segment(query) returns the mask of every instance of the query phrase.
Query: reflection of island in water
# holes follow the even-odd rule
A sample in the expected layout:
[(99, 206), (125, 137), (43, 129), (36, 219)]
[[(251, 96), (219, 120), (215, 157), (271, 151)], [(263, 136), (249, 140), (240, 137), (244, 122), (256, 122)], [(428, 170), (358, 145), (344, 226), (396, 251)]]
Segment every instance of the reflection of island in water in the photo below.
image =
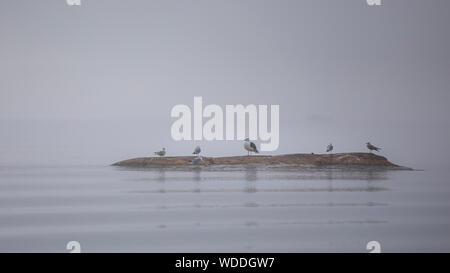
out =
[[(161, 187), (154, 191), (159, 193), (182, 192), (212, 192), (242, 192), (249, 193), (264, 192), (268, 193), (273, 192), (368, 192), (387, 191), (387, 188), (377, 186), (377, 181), (389, 180), (389, 173), (395, 171), (382, 168), (362, 166), (322, 166), (300, 165), (296, 166), (288, 165), (269, 166), (261, 164), (246, 164), (244, 165), (224, 165), (202, 166), (156, 166), (145, 168), (119, 168), (118, 170), (138, 171), (148, 174), (144, 181), (162, 183)], [(283, 188), (275, 187), (260, 187), (259, 185), (266, 184), (275, 185), (286, 182), (293, 183), (296, 187)], [(193, 186), (183, 189), (168, 189), (165, 185), (175, 182)], [(213, 182), (221, 182), (238, 187), (217, 188), (213, 187), (203, 187)]]
[[(370, 216), (370, 209), (380, 210), (389, 207), (390, 203), (378, 198), (378, 193), (384, 194), (390, 191), (388, 182), (392, 174), (397, 171), (371, 166), (355, 166), (283, 165), (269, 166), (265, 164), (243, 164), (241, 165), (229, 165), (185, 166), (181, 165), (169, 166), (156, 166), (144, 168), (116, 168), (120, 171), (136, 171), (143, 176), (142, 180), (146, 182), (145, 190), (130, 191), (131, 194), (141, 194), (155, 197), (160, 196), (166, 200), (173, 198), (172, 202), (164, 202), (164, 206), (157, 206), (158, 210), (170, 211), (181, 210), (185, 213), (192, 213), (191, 217), (195, 217), (196, 213), (206, 213), (205, 210), (216, 211), (219, 215), (223, 212), (232, 212), (236, 214), (232, 221), (244, 221), (240, 223), (246, 228), (284, 226), (289, 227), (298, 226), (373, 225), (388, 224), (387, 220), (378, 215)], [(238, 216), (242, 213), (251, 210), (266, 216), (260, 218)], [(199, 219), (195, 226), (202, 226), (208, 221)], [(310, 211), (320, 212), (321, 216), (311, 217)], [(338, 214), (328, 215), (328, 210), (334, 210)], [(277, 215), (272, 215), (270, 211), (279, 211)], [(349, 213), (356, 210), (361, 215)], [(360, 213), (368, 209), (368, 214)], [(184, 204), (179, 202), (185, 198)]]

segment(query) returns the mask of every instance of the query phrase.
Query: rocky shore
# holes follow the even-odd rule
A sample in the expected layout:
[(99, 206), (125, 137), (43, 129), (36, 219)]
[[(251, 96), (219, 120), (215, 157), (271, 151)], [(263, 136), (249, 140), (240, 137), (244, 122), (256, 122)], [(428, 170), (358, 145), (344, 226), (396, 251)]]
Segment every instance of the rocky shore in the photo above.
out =
[[(381, 167), (395, 169), (410, 169), (392, 163), (382, 156), (371, 153), (338, 153), (334, 154), (287, 154), (283, 155), (251, 156), (212, 157), (203, 157), (203, 161), (198, 165), (236, 165), (255, 164), (278, 165), (307, 165), (326, 166), (330, 165), (341, 166), (368, 166)], [(113, 166), (132, 167), (144, 167), (167, 166), (179, 166), (192, 165), (192, 160), (196, 157), (192, 156), (177, 156), (173, 157), (149, 157), (135, 158), (122, 161), (113, 164)]]

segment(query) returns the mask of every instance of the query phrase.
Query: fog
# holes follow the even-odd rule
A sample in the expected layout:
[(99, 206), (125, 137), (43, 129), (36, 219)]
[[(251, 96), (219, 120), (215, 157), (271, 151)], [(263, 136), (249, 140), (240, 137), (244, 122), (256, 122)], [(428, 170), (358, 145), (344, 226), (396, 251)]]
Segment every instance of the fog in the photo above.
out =
[(325, 0), (291, 1), (239, 0), (153, 1), (83, 0), (80, 7), (69, 7), (64, 1), (0, 1), (0, 165), (29, 164), (47, 165), (84, 164), (108, 164), (131, 157), (149, 155), (165, 146), (169, 155), (188, 155), (198, 143), (207, 156), (246, 154), (241, 141), (173, 141), (170, 134), (170, 128), (175, 119), (170, 117), (171, 108), (179, 103), (193, 107), (193, 96), (203, 96), (204, 105), (280, 104), (280, 144), (278, 150), (267, 154), (324, 152), (327, 144), (332, 142), (336, 152), (366, 151), (365, 144), (367, 140), (384, 149), (380, 153), (395, 163), (422, 169), (450, 166), (447, 159), (450, 151), (450, 107), (450, 30), (450, 1), (384, 0), (382, 7), (369, 7), (364, 0)]

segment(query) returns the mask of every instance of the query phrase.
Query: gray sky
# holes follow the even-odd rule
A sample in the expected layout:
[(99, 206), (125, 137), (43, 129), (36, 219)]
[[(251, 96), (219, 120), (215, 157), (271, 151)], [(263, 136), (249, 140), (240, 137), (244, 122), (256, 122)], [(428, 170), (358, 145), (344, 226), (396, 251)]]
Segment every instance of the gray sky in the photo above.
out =
[[(450, 112), (450, 0), (383, 0), (383, 7), (369, 7), (364, 0), (222, 0), (167, 1), (83, 0), (81, 7), (70, 7), (62, 0), (32, 1), (19, 0), (11, 1), (1, 0), (0, 8), (0, 164), (78, 164), (88, 163), (107, 164), (130, 157), (147, 155), (165, 146), (170, 156), (189, 153), (199, 143), (171, 141), (170, 132), (170, 109), (177, 104), (193, 105), (193, 96), (203, 96), (204, 104), (280, 104), (280, 148), (274, 153), (305, 152), (323, 153), (328, 142), (333, 142), (336, 152), (365, 151), (364, 143), (369, 141), (384, 148), (382, 153), (394, 162), (418, 168), (429, 168), (435, 165), (449, 166)], [(244, 154), (241, 141), (200, 142), (206, 155)]]

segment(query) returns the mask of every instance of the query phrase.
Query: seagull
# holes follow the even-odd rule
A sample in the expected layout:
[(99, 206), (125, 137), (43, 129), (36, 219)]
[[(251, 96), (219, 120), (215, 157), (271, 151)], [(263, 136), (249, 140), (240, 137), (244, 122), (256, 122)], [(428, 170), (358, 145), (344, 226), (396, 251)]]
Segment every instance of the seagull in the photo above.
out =
[(199, 155), (191, 161), (192, 163), (196, 165), (202, 162), (203, 162), (202, 156)]
[(373, 145), (369, 142), (366, 143), (367, 148), (371, 151), (373, 150), (378, 151), (382, 149)]
[(196, 155), (200, 154), (201, 150), (200, 146), (196, 146), (196, 147), (193, 153), (191, 154), (198, 154)]
[(165, 156), (166, 152), (166, 149), (164, 148), (161, 149), (163, 150), (153, 153), (156, 155), (161, 156), (159, 157)]
[(333, 146), (331, 142), (327, 147), (326, 152), (331, 152), (332, 151), (334, 147)]
[(249, 141), (249, 138), (246, 138), (244, 141), (244, 150), (245, 148), (248, 152), (248, 155), (250, 155), (250, 152), (260, 153), (259, 152), (257, 149), (256, 145), (252, 142)]

